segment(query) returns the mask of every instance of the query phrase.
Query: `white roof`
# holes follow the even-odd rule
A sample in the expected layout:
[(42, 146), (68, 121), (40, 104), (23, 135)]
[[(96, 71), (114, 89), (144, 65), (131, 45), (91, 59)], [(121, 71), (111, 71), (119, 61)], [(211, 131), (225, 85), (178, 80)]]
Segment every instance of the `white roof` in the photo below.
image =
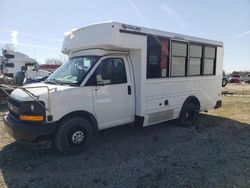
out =
[(210, 44), (210, 45), (223, 46), (222, 42), (190, 36), (179, 34), (163, 31), (148, 28), (137, 26), (116, 22), (110, 21), (112, 22), (107, 22), (89, 25), (78, 29), (71, 32), (64, 38), (62, 52), (66, 54), (69, 54), (78, 50), (86, 49), (91, 48), (100, 48), (105, 47), (105, 49), (123, 48), (119, 36), (123, 33), (127, 33), (132, 34), (136, 36), (143, 36), (152, 35), (165, 37), (170, 38), (175, 40), (188, 41)]
[(36, 60), (32, 58), (31, 58), (25, 54), (22, 53), (17, 51), (10, 50), (6, 50), (6, 54), (9, 54), (14, 55), (14, 58), (10, 59), (10, 61), (21, 62), (25, 62), (30, 63), (28, 62), (32, 63), (37, 61)]

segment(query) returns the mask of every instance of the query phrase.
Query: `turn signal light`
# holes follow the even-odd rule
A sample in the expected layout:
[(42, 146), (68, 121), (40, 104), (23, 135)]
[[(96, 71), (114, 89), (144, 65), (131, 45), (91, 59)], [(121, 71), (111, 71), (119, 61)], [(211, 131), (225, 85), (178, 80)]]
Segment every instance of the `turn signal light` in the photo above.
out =
[(39, 115), (35, 116), (23, 115), (20, 115), (19, 119), (21, 120), (28, 121), (43, 121), (44, 118), (42, 118), (44, 117)]

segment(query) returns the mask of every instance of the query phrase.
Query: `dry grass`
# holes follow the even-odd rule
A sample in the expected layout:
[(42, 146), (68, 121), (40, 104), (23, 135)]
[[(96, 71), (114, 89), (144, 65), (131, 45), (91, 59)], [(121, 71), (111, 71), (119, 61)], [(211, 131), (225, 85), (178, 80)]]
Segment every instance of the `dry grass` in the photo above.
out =
[(210, 110), (209, 114), (228, 118), (239, 121), (240, 122), (250, 124), (250, 84), (242, 83), (238, 84), (229, 84), (224, 88), (223, 89), (224, 92), (232, 93), (238, 95), (242, 95), (240, 96), (228, 96), (222, 97), (223, 103), (223, 108), (216, 110)]
[(226, 93), (230, 93), (242, 95), (250, 95), (250, 84), (242, 83), (230, 83), (228, 84), (227, 85), (227, 86), (223, 88), (223, 92)]
[(223, 106), (223, 107), (219, 109), (215, 110), (210, 110), (208, 114), (218, 116), (232, 119), (238, 121), (242, 123), (250, 124), (250, 97), (229, 96), (224, 96), (223, 98), (222, 96)]

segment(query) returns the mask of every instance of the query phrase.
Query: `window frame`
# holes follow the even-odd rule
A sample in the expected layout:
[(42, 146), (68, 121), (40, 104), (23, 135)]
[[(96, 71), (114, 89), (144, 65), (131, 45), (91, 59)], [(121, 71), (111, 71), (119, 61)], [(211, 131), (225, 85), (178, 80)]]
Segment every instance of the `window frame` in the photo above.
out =
[[(83, 85), (86, 86), (101, 86), (97, 84), (96, 77), (97, 74), (96, 73), (97, 70), (105, 60), (112, 59), (112, 64), (114, 63), (114, 59), (118, 59), (121, 60), (124, 66), (125, 74), (126, 78), (125, 79), (126, 81), (122, 83), (112, 83), (104, 84), (104, 86), (109, 85), (128, 84), (127, 83), (129, 82), (128, 79), (127, 67), (123, 57), (106, 57), (102, 59), (100, 59), (100, 63), (98, 63), (96, 64), (96, 68), (94, 69), (92, 73), (86, 81), (87, 82)], [(94, 79), (94, 81), (91, 81), (91, 79)]]
[[(188, 47), (188, 51), (189, 55), (188, 60), (188, 70), (187, 74), (188, 72), (187, 76), (190, 77), (204, 76), (202, 75), (203, 59), (203, 51), (204, 53), (203, 46), (205, 46), (201, 43), (191, 42), (189, 42)], [(200, 60), (200, 70), (199, 74), (194, 75), (190, 75), (190, 60), (191, 58), (198, 59), (197, 57), (191, 57), (190, 54), (190, 47), (191, 45), (200, 46), (201, 48), (201, 58), (199, 58)]]
[[(175, 40), (171, 40), (171, 51), (170, 55), (171, 59), (170, 64), (171, 64), (170, 73), (170, 77), (174, 78), (183, 77), (188, 77), (189, 59), (189, 42), (187, 41)], [(188, 44), (187, 45), (186, 50), (185, 65), (185, 75), (175, 76), (172, 75), (172, 66), (173, 62), (172, 64), (173, 57), (182, 57), (183, 59), (183, 56), (173, 56), (172, 54), (173, 50), (172, 45), (173, 42), (182, 43)]]
[[(217, 46), (208, 44), (203, 44), (203, 47), (202, 52), (203, 50), (202, 57), (202, 71), (201, 73), (203, 73), (200, 75), (205, 76), (216, 76), (216, 72), (217, 56)], [(205, 74), (204, 67), (205, 63), (205, 59), (207, 59), (214, 60), (213, 67), (213, 73), (211, 74)], [(215, 57), (213, 58), (205, 58), (205, 48), (207, 47), (211, 47), (215, 48)]]
[[(147, 35), (147, 50), (146, 71), (146, 78), (147, 80), (156, 79), (170, 78), (170, 67), (171, 61), (170, 63), (171, 45), (171, 39), (169, 37), (165, 37), (157, 35)], [(168, 64), (166, 66), (166, 76), (162, 77), (163, 76), (157, 77), (148, 77), (149, 60), (150, 54), (150, 47), (149, 43), (150, 41), (150, 37), (156, 39), (154, 40), (159, 40), (161, 42), (163, 40), (167, 40), (168, 42), (168, 51), (167, 60)], [(161, 65), (161, 57), (162, 59), (161, 50), (162, 44), (158, 44), (160, 45), (160, 49), (158, 55), (159, 60), (157, 65), (160, 67)], [(160, 76), (161, 74), (161, 68), (159, 68), (160, 70)]]

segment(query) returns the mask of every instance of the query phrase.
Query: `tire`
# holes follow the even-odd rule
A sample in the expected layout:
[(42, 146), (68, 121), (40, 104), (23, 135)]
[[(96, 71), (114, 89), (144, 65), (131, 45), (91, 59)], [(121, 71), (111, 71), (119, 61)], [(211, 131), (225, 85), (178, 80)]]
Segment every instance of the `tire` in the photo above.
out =
[(183, 106), (179, 116), (179, 125), (183, 127), (186, 127), (192, 125), (194, 120), (196, 119), (198, 112), (198, 111), (195, 105), (189, 102), (185, 104), (183, 105), (185, 106)]
[(226, 86), (228, 82), (226, 78), (223, 78), (222, 81), (222, 87), (225, 87)]
[(94, 135), (93, 127), (92, 126), (90, 122), (83, 118), (79, 117), (72, 117), (62, 122), (55, 135), (55, 145), (58, 150), (64, 154), (69, 155), (76, 154), (80, 153), (89, 147), (92, 142)]

